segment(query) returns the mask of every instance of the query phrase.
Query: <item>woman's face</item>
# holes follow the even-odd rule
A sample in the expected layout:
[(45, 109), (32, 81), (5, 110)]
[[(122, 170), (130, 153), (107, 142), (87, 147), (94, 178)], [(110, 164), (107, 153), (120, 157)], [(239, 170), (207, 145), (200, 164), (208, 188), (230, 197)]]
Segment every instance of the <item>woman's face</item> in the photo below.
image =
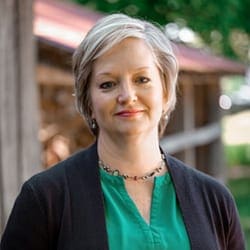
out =
[(158, 137), (158, 126), (166, 100), (164, 96), (161, 78), (153, 56), (149, 48), (143, 40), (135, 38), (127, 38), (115, 46), (105, 53), (94, 62), (92, 72), (90, 84), (90, 95), (92, 106), (92, 118), (96, 120), (99, 127), (99, 136), (106, 135), (110, 136), (119, 135), (133, 135), (147, 133), (151, 133)]

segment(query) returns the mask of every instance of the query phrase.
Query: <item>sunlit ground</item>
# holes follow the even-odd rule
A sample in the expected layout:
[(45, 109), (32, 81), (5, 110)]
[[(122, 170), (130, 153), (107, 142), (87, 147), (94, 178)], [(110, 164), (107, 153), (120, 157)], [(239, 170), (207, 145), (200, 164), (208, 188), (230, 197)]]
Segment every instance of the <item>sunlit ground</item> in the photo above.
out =
[(223, 126), (224, 127), (223, 138), (224, 142), (228, 145), (229, 145), (250, 144), (250, 110), (246, 110), (233, 115), (225, 116)]
[(228, 169), (228, 186), (233, 194), (235, 198), (239, 211), (242, 225), (244, 229), (246, 238), (247, 246), (247, 250), (250, 250), (250, 109), (233, 115), (227, 116), (223, 119), (223, 139)]

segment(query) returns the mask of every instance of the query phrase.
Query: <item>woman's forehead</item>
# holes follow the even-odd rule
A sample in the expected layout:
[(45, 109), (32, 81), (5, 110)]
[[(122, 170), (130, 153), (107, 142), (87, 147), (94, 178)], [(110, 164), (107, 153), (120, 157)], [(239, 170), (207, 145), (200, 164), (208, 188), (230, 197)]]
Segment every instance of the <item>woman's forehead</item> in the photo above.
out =
[(95, 73), (106, 75), (113, 71), (117, 67), (124, 66), (124, 69), (131, 67), (134, 71), (145, 70), (149, 69), (150, 67), (155, 66), (155, 57), (152, 52), (152, 51), (144, 40), (136, 38), (126, 38), (107, 51), (96, 59), (93, 64), (92, 73), (97, 74)]

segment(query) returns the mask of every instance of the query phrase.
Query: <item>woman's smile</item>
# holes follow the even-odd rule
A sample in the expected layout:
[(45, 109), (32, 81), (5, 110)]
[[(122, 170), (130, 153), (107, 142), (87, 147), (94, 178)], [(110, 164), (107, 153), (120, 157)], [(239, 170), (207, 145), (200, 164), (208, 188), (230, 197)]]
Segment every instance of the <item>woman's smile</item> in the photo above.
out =
[(126, 109), (115, 113), (115, 116), (123, 117), (128, 118), (132, 118), (141, 116), (143, 114), (144, 110), (140, 109)]

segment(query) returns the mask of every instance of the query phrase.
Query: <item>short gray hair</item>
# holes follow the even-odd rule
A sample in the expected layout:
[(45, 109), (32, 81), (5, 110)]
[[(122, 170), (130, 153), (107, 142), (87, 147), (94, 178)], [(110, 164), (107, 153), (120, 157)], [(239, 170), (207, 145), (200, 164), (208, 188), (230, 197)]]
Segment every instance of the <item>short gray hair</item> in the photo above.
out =
[[(144, 20), (130, 17), (124, 14), (111, 14), (101, 19), (92, 27), (76, 50), (73, 55), (73, 68), (75, 84), (76, 105), (78, 110), (86, 119), (91, 130), (91, 118), (92, 108), (90, 96), (90, 80), (93, 62), (107, 51), (125, 39), (130, 37), (137, 38), (144, 40), (152, 52), (161, 75), (163, 83), (163, 88), (167, 95), (167, 109), (160, 121), (159, 126), (159, 137), (163, 134), (168, 121), (163, 117), (170, 115), (176, 104), (176, 86), (178, 71), (178, 62), (173, 52), (171, 44), (161, 27), (157, 25)], [(96, 136), (99, 131), (92, 130), (92, 131)]]

